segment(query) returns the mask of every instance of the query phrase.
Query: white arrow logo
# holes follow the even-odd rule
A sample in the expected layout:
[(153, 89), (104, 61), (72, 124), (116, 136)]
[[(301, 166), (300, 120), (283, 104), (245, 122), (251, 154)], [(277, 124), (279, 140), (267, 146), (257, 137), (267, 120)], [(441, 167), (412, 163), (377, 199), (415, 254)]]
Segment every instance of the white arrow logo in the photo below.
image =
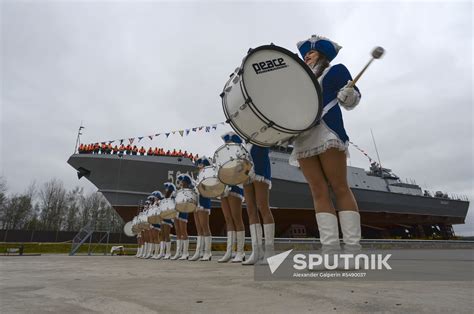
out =
[(267, 260), (268, 264), (270, 268), (271, 273), (273, 274), (280, 266), (283, 262), (293, 250), (293, 249), (281, 253), (267, 258)]

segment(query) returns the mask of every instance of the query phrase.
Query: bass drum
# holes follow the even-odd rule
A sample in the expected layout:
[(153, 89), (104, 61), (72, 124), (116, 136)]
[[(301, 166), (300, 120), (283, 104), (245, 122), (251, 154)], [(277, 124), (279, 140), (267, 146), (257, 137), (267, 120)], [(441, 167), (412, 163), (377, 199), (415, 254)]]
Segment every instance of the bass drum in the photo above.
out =
[(123, 230), (126, 236), (131, 237), (136, 236), (136, 233), (133, 232), (132, 227), (132, 221), (127, 222), (124, 226), (123, 229)]
[(237, 134), (248, 142), (263, 147), (269, 147), (287, 142), (300, 133), (311, 128), (316, 125), (322, 113), (322, 98), (321, 89), (316, 78), (307, 65), (294, 53), (281, 47), (273, 45), (266, 45), (250, 50), (244, 59), (242, 65), (232, 73), (221, 94), (223, 108), (227, 121)]

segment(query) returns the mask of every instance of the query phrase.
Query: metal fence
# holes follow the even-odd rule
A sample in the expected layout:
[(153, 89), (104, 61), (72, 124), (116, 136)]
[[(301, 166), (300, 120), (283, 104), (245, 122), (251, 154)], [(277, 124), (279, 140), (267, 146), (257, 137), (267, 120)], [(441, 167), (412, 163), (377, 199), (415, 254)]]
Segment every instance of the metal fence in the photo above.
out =
[[(0, 242), (46, 242), (50, 243), (57, 242), (71, 242), (78, 232), (79, 231), (49, 231), (27, 230), (0, 230)], [(122, 233), (110, 233), (109, 243), (136, 243), (136, 239), (133, 237), (129, 237)], [(105, 232), (94, 232), (91, 243), (97, 243), (101, 238)]]

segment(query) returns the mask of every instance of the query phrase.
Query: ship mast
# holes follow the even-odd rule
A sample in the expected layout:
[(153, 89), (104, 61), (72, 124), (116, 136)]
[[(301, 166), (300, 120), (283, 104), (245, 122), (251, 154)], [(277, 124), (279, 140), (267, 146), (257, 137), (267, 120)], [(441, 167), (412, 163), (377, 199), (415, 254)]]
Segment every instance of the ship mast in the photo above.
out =
[(81, 121), (80, 127), (79, 127), (76, 141), (74, 151), (74, 155), (77, 151), (77, 148), (80, 142), (80, 135), (82, 135), (81, 130), (85, 128), (82, 125), (83, 121)]
[(371, 133), (375, 148), (379, 164), (380, 168), (380, 172), (382, 179), (383, 177), (383, 170), (380, 158), (376, 144), (372, 129), (370, 129)]

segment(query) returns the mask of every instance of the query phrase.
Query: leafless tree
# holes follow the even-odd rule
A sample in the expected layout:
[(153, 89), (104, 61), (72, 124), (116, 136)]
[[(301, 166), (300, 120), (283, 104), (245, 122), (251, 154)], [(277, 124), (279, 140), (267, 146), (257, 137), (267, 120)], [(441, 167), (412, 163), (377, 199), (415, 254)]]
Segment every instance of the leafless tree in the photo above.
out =
[(66, 191), (61, 181), (56, 179), (52, 179), (44, 184), (39, 191), (40, 217), (42, 229), (47, 230), (60, 230), (64, 220), (66, 203)]

